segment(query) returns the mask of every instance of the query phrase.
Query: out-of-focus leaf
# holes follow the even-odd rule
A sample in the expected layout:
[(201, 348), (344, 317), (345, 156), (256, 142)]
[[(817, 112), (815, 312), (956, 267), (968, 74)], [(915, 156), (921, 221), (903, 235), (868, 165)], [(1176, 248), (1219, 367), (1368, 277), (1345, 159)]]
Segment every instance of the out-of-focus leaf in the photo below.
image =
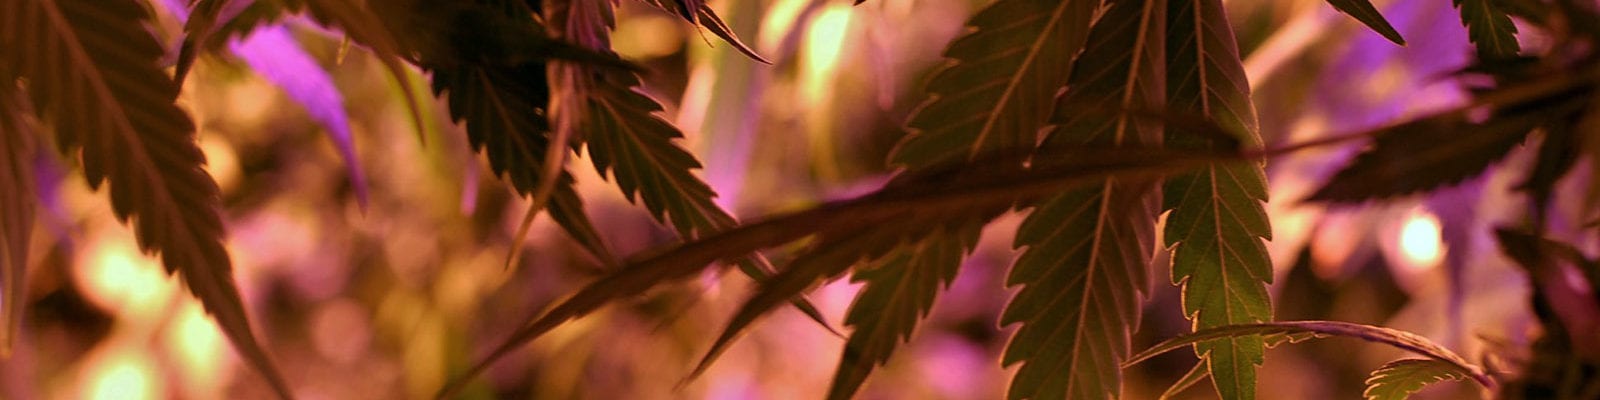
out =
[(772, 62), (760, 55), (752, 48), (743, 42), (733, 31), (715, 12), (712, 8), (703, 1), (688, 1), (698, 5), (693, 13), (684, 12), (681, 3), (686, 0), (640, 0), (646, 3), (684, 18), (685, 20), (703, 27), (735, 48), (739, 52), (752, 59), (765, 64), (772, 64)]
[(1547, 122), (1544, 126), (1544, 133), (1534, 164), (1528, 171), (1522, 182), (1515, 188), (1529, 194), (1529, 201), (1536, 211), (1535, 220), (1542, 225), (1546, 219), (1557, 182), (1571, 170), (1576, 163), (1582, 151), (1578, 142), (1580, 135), (1577, 130), (1579, 114), (1572, 117), (1561, 117)]
[[(432, 79), (434, 92), (447, 96), (452, 119), (466, 124), (469, 141), (476, 150), (487, 154), (491, 168), (497, 175), (507, 179), (516, 191), (524, 195), (532, 194), (540, 185), (540, 173), (549, 144), (546, 134), (549, 130), (548, 121), (538, 112), (545, 109), (549, 101), (548, 81), (543, 63), (532, 63), (519, 67), (464, 67), (434, 70)], [(571, 175), (562, 174), (554, 184), (555, 188), (546, 207), (553, 219), (589, 251), (605, 259), (609, 251), (582, 209), (581, 199), (573, 188)]]
[(1366, 388), (1362, 395), (1368, 400), (1405, 400), (1412, 394), (1429, 384), (1446, 381), (1456, 381), (1468, 379), (1467, 375), (1449, 363), (1430, 359), (1403, 359), (1389, 362), (1373, 371), (1365, 382)]
[[(1272, 309), (1266, 286), (1272, 279), (1271, 265), (1263, 240), (1271, 238), (1271, 229), (1262, 203), (1268, 198), (1262, 164), (1252, 161), (1218, 162), (1198, 171), (1168, 178), (1164, 184), (1164, 208), (1171, 210), (1164, 229), (1166, 245), (1172, 248), (1172, 283), (1182, 285), (1183, 312), (1197, 330), (1218, 326), (1271, 321)], [(1171, 2), (1167, 48), (1169, 113), (1198, 115), (1237, 135), (1237, 143), (1249, 148), (1261, 146), (1254, 109), (1232, 30), (1219, 0), (1180, 0)], [(1256, 367), (1263, 362), (1264, 344), (1259, 336), (1241, 336), (1200, 343), (1194, 349), (1209, 366), (1212, 380), (1222, 398), (1230, 400), (1255, 398)], [(1165, 133), (1167, 146), (1183, 149), (1204, 149), (1234, 146), (1170, 125)]]
[(1377, 132), (1373, 145), (1354, 159), (1311, 196), (1307, 200), (1347, 203), (1402, 195), (1453, 184), (1480, 173), (1491, 164), (1504, 156), (1536, 127), (1581, 109), (1583, 102), (1570, 99), (1549, 104), (1538, 102), (1493, 116), (1481, 124), (1469, 122), (1463, 114), (1451, 113), (1406, 122)]
[[(181, 85), (197, 57), (198, 45), (209, 40), (211, 34), (215, 31), (218, 19), (229, 0), (199, 0), (191, 3), (192, 7), (184, 24), (183, 30), (186, 34), (180, 46), (178, 57), (175, 64), (174, 80)], [(175, 10), (174, 14), (181, 14), (176, 12), (183, 5), (169, 0), (167, 4)]]
[[(1154, 181), (1112, 177), (1087, 187), (1066, 192), (1039, 204), (1018, 228), (1014, 246), (1026, 248), (1013, 266), (1006, 284), (1024, 286), (1002, 314), (1000, 324), (1023, 323), (1008, 345), (1002, 364), (1022, 363), (1007, 392), (1010, 399), (1115, 398), (1121, 394), (1121, 360), (1130, 353), (1131, 335), (1139, 326), (1140, 306), (1149, 285), (1149, 258), (1155, 247), (1155, 227), (1160, 199)], [(1165, 104), (1165, 38), (1167, 3), (1162, 0), (1115, 0), (1095, 25), (1051, 120), (1056, 124), (1043, 141), (1044, 149), (1083, 146), (1094, 148), (1152, 145), (1163, 140), (1160, 122), (1105, 108), (1126, 110), (1159, 108)]]
[(35, 196), (31, 161), (35, 147), (33, 133), (21, 123), (23, 110), (15, 93), (15, 79), (6, 65), (0, 65), (0, 318), (4, 325), (0, 331), (0, 358), (9, 357), (20, 325), (25, 295), (29, 243), (34, 222)]
[(845, 324), (855, 327), (847, 342), (828, 395), (829, 400), (846, 400), (852, 398), (874, 368), (885, 364), (899, 344), (910, 340), (920, 320), (928, 315), (938, 293), (955, 279), (964, 257), (976, 244), (982, 225), (975, 224), (948, 231), (934, 232), (922, 240), (899, 247), (884, 257), (874, 266), (857, 270), (851, 280), (864, 283), (845, 318)]
[[(1600, 362), (1600, 345), (1590, 339), (1600, 335), (1600, 294), (1579, 290), (1567, 281), (1567, 272), (1557, 261), (1565, 262), (1576, 268), (1591, 288), (1600, 276), (1600, 266), (1573, 246), (1533, 234), (1504, 228), (1496, 228), (1495, 233), (1500, 249), (1528, 273), (1533, 291), (1532, 302), (1535, 313), (1546, 332), (1534, 346), (1537, 362), (1560, 365), (1571, 364), (1575, 367), (1579, 364)], [(1525, 378), (1541, 379), (1533, 369), (1549, 368), (1549, 364), (1532, 367)], [(1555, 381), (1571, 380), (1571, 377), (1551, 379)]]
[(1480, 59), (1495, 59), (1515, 56), (1521, 50), (1516, 38), (1517, 28), (1496, 0), (1453, 0), (1453, 4), (1458, 8), (1463, 23), (1468, 29), (1469, 40), (1476, 45), (1477, 53)]
[(131, 224), (142, 250), (158, 254), (169, 272), (178, 273), (249, 365), (261, 372), (281, 397), (291, 397), (289, 388), (251, 332), (249, 320), (232, 276), (231, 260), (222, 244), (218, 187), (202, 169), (203, 155), (194, 141), (194, 124), (175, 103), (179, 86), (156, 66), (164, 51), (144, 28), (149, 18), (143, 5), (131, 0), (16, 0), (0, 3), (0, 46), (4, 64), (29, 82), (28, 93), (43, 119), (54, 125), (62, 151), (82, 160), (85, 178), (93, 189), (109, 181), (112, 210), (120, 219)]
[[(924, 226), (943, 220), (945, 226), (957, 226), (995, 208), (1004, 209), (1019, 201), (1034, 200), (1078, 186), (1094, 183), (1109, 175), (1145, 175), (1153, 177), (1197, 167), (1221, 159), (1237, 159), (1238, 155), (1132, 148), (1124, 149), (1080, 149), (1037, 156), (1025, 164), (1022, 158), (997, 158), (980, 163), (955, 165), (904, 174), (878, 191), (856, 199), (836, 202), (744, 225), (636, 259), (611, 274), (589, 284), (516, 332), (464, 375), (453, 379), (438, 395), (447, 398), (462, 388), (466, 382), (512, 351), (569, 320), (578, 318), (618, 299), (635, 295), (661, 284), (691, 278), (713, 262), (743, 257), (760, 249), (784, 244), (819, 233), (830, 233), (841, 239), (872, 227), (895, 227), (888, 222), (918, 221), (904, 217), (913, 212), (929, 221)], [(827, 274), (826, 268), (818, 267), (790, 274), (790, 279)], [(763, 283), (762, 293), (773, 292), (765, 287), (788, 287), (794, 284), (776, 277)], [(849, 255), (844, 253), (810, 257), (841, 259)], [(853, 242), (840, 240), (846, 246)]]
[(1038, 140), (1037, 133), (1050, 116), (1054, 99), (1071, 74), (1073, 58), (1081, 51), (1095, 16), (1101, 7), (1101, 0), (999, 0), (973, 16), (966, 24), (972, 31), (951, 43), (943, 54), (950, 61), (932, 76), (927, 88), (928, 98), (908, 120), (907, 126), (914, 132), (902, 141), (890, 156), (891, 164), (921, 166), (964, 160), (999, 151), (1021, 154), (1030, 151)]
[(300, 46), (284, 27), (274, 26), (254, 31), (247, 37), (233, 45), (233, 51), (253, 70), (285, 91), (289, 97), (302, 106), (312, 118), (322, 124), (346, 165), (346, 170), (360, 206), (364, 209), (368, 202), (368, 189), (364, 172), (356, 155), (348, 117), (345, 111), (343, 97), (330, 76)]
[(1327, 0), (1328, 4), (1362, 23), (1392, 42), (1399, 45), (1406, 45), (1401, 35), (1383, 16), (1373, 5), (1369, 0)]
[(1492, 378), (1483, 372), (1481, 368), (1468, 362), (1453, 352), (1423, 337), (1408, 332), (1381, 327), (1336, 321), (1278, 321), (1276, 322), (1232, 325), (1203, 329), (1163, 341), (1131, 357), (1124, 363), (1124, 367), (1133, 365), (1163, 353), (1194, 344), (1223, 338), (1261, 336), (1274, 337), (1278, 340), (1302, 338), (1333, 336), (1346, 337), (1385, 344), (1421, 355), (1440, 362), (1488, 387), (1493, 387)]

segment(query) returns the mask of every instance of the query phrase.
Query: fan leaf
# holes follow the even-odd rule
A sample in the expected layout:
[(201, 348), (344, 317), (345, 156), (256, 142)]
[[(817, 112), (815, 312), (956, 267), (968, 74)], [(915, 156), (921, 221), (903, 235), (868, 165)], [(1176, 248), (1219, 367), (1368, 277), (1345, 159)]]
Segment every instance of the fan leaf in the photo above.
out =
[(1049, 117), (1056, 94), (1071, 74), (1072, 59), (1082, 50), (1094, 17), (1101, 9), (1101, 0), (999, 0), (973, 16), (966, 24), (972, 31), (950, 43), (943, 56), (951, 60), (932, 77), (927, 87), (928, 98), (908, 120), (907, 127), (914, 132), (902, 141), (890, 156), (891, 163), (916, 167), (964, 160), (998, 151), (1022, 154), (1030, 151), (1038, 140), (1037, 133)]
[(149, 18), (142, 4), (128, 0), (17, 0), (0, 3), (0, 47), (9, 50), (1, 55), (7, 67), (29, 82), (27, 92), (43, 119), (53, 123), (61, 149), (72, 158), (82, 160), (85, 178), (93, 189), (108, 181), (112, 208), (118, 218), (131, 224), (142, 250), (159, 255), (168, 272), (177, 273), (210, 313), (247, 363), (262, 373), (280, 397), (290, 397), (290, 390), (254, 337), (234, 280), (229, 256), (221, 242), (223, 231), (218, 210), (220, 203), (217, 186), (202, 168), (203, 156), (194, 140), (194, 124), (175, 103), (179, 86), (157, 67), (163, 51), (144, 28)]
[[(1018, 229), (1015, 246), (1026, 248), (1013, 267), (1006, 284), (1024, 286), (1001, 316), (1000, 324), (1023, 323), (1009, 344), (1002, 360), (1003, 364), (1023, 363), (1010, 386), (1008, 398), (1072, 399), (1113, 398), (1120, 396), (1121, 362), (1130, 352), (1131, 334), (1138, 327), (1142, 300), (1149, 283), (1149, 257), (1153, 253), (1159, 198), (1153, 181), (1114, 177), (1084, 188), (1063, 193), (1037, 206)], [(1157, 144), (1162, 138), (1161, 124), (1123, 111), (1158, 108), (1165, 103), (1165, 0), (1116, 0), (1095, 25), (1052, 120), (1057, 124), (1043, 140), (1046, 149), (1080, 146), (1098, 148)]]
[[(831, 233), (835, 237), (877, 226), (896, 226), (889, 221), (905, 221), (908, 212), (916, 212), (932, 220), (946, 221), (945, 226), (956, 226), (979, 218), (972, 217), (993, 209), (1005, 210), (1017, 201), (1034, 200), (1074, 187), (1094, 183), (1110, 175), (1162, 175), (1193, 168), (1221, 159), (1240, 159), (1238, 154), (1180, 152), (1161, 149), (1098, 149), (1060, 152), (1037, 157), (1025, 165), (1020, 158), (1002, 158), (975, 164), (963, 164), (903, 175), (873, 194), (850, 200), (828, 203), (817, 207), (756, 222), (691, 241), (653, 255), (637, 258), (613, 273), (587, 285), (517, 331), (469, 371), (453, 380), (438, 395), (447, 398), (461, 389), (467, 381), (510, 352), (570, 320), (586, 315), (613, 301), (641, 293), (661, 284), (689, 279), (715, 261), (741, 258), (758, 250), (791, 242), (819, 233)], [(820, 267), (808, 274), (790, 273), (794, 278), (830, 272)], [(792, 285), (774, 277), (762, 286)], [(928, 230), (912, 234), (926, 235)]]
[(1467, 27), (1469, 39), (1476, 47), (1479, 59), (1500, 59), (1516, 56), (1521, 49), (1516, 37), (1517, 29), (1507, 14), (1495, 0), (1453, 0), (1453, 4), (1458, 8), (1462, 22)]
[(1423, 337), (1407, 332), (1381, 327), (1335, 321), (1280, 321), (1276, 322), (1230, 325), (1199, 330), (1163, 341), (1131, 357), (1124, 364), (1124, 368), (1169, 351), (1199, 343), (1225, 338), (1252, 337), (1264, 337), (1273, 342), (1287, 341), (1292, 343), (1311, 338), (1334, 336), (1353, 338), (1366, 341), (1385, 344), (1421, 355), (1444, 364), (1456, 371), (1470, 377), (1488, 387), (1493, 387), (1492, 379), (1479, 368), (1453, 352)]
[(899, 247), (870, 266), (856, 271), (851, 280), (864, 284), (845, 317), (845, 324), (855, 327), (847, 341), (828, 396), (830, 400), (845, 400), (852, 398), (875, 367), (885, 364), (899, 344), (910, 340), (920, 320), (928, 315), (940, 290), (949, 286), (956, 276), (966, 253), (976, 245), (982, 225), (976, 224), (948, 232), (936, 232), (915, 243)]
[(15, 79), (4, 66), (0, 66), (0, 194), (0, 235), (0, 318), (4, 325), (0, 333), (0, 358), (9, 357), (20, 325), (25, 296), (29, 244), (34, 220), (34, 185), (31, 164), (35, 147), (33, 133), (22, 122), (23, 110), (15, 93)]
[[(703, 27), (729, 44), (736, 50), (753, 60), (766, 64), (772, 64), (772, 62), (759, 54), (754, 49), (743, 42), (737, 35), (715, 12), (706, 2), (697, 0), (640, 0), (645, 3), (681, 17), (688, 22)], [(697, 12), (689, 13), (683, 11), (687, 9), (693, 9)], [(682, 3), (694, 3), (686, 8)]]
[[(1171, 177), (1164, 184), (1164, 207), (1171, 210), (1165, 228), (1166, 246), (1173, 247), (1172, 282), (1181, 285), (1184, 312), (1197, 330), (1219, 326), (1269, 321), (1273, 316), (1266, 286), (1272, 278), (1271, 264), (1262, 239), (1270, 239), (1271, 230), (1263, 204), (1267, 197), (1263, 165), (1254, 161), (1218, 162), (1198, 171)], [(1233, 33), (1219, 0), (1183, 0), (1171, 2), (1167, 53), (1169, 113), (1199, 115), (1228, 132), (1236, 132), (1238, 143), (1251, 147), (1260, 146), (1255, 113)], [(1208, 364), (1214, 385), (1223, 399), (1253, 399), (1255, 394), (1255, 368), (1263, 361), (1264, 345), (1260, 337), (1228, 337), (1195, 345), (1195, 350)], [(1166, 141), (1170, 147), (1196, 149), (1228, 147), (1189, 130), (1167, 129)]]
[(1366, 400), (1404, 400), (1425, 386), (1434, 383), (1446, 381), (1456, 381), (1468, 379), (1468, 375), (1449, 363), (1430, 359), (1402, 359), (1387, 363), (1372, 372), (1365, 382), (1366, 388), (1362, 394)]
[(1457, 183), (1484, 171), (1488, 166), (1506, 155), (1536, 127), (1581, 110), (1585, 103), (1582, 98), (1559, 98), (1537, 100), (1511, 107), (1481, 123), (1472, 123), (1461, 113), (1449, 113), (1406, 122), (1377, 132), (1372, 146), (1360, 154), (1312, 195), (1307, 200), (1347, 203), (1404, 195)]
[(1383, 16), (1373, 5), (1370, 0), (1327, 0), (1329, 5), (1355, 19), (1390, 41), (1399, 45), (1406, 45), (1401, 35)]

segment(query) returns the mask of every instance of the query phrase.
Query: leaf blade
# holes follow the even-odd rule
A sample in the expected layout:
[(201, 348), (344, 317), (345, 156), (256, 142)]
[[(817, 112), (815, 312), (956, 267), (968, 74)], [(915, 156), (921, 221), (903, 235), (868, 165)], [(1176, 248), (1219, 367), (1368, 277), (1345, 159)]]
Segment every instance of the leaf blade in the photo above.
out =
[[(1065, 192), (1037, 205), (1018, 229), (1014, 247), (1027, 248), (1013, 265), (1006, 284), (1023, 286), (1002, 314), (1000, 324), (1023, 323), (1006, 348), (1002, 364), (1022, 363), (1008, 390), (1008, 398), (1116, 398), (1121, 392), (1121, 360), (1130, 353), (1131, 335), (1139, 323), (1140, 307), (1149, 283), (1149, 255), (1153, 253), (1159, 198), (1153, 181), (1111, 178), (1082, 189)], [(1150, 145), (1162, 141), (1161, 124), (1131, 115), (1127, 110), (1159, 108), (1165, 101), (1165, 1), (1123, 1), (1113, 1), (1092, 31), (1051, 121), (1058, 124), (1043, 140), (1046, 149), (1080, 146), (1091, 148)]]
[(974, 31), (955, 40), (947, 47), (944, 56), (951, 61), (931, 78), (927, 87), (928, 97), (908, 119), (907, 128), (913, 131), (892, 151), (890, 162), (894, 164), (917, 167), (968, 159), (995, 151), (1028, 152), (1037, 141), (1036, 132), (1046, 123), (1057, 91), (1068, 81), (1073, 58), (1082, 50), (1094, 17), (1101, 5), (1100, 0), (1000, 0), (974, 15), (966, 25)]
[(1458, 8), (1462, 22), (1468, 29), (1469, 40), (1475, 45), (1479, 59), (1501, 59), (1516, 56), (1520, 50), (1520, 46), (1516, 39), (1517, 29), (1505, 11), (1492, 0), (1453, 0), (1453, 4)]
[[(1271, 229), (1262, 204), (1267, 196), (1262, 164), (1246, 161), (1219, 162), (1192, 173), (1169, 177), (1163, 186), (1164, 208), (1171, 210), (1165, 230), (1166, 247), (1172, 248), (1172, 283), (1182, 286), (1183, 311), (1197, 329), (1271, 320), (1271, 305), (1266, 288), (1273, 275), (1263, 239), (1270, 239)], [(1253, 105), (1231, 28), (1219, 0), (1175, 0), (1169, 10), (1168, 67), (1169, 112), (1196, 114), (1237, 135), (1238, 142), (1248, 147), (1260, 147)], [(1205, 360), (1219, 394), (1225, 399), (1254, 399), (1255, 367), (1263, 362), (1264, 344), (1260, 338), (1231, 338), (1195, 345), (1195, 351)], [(1168, 145), (1177, 148), (1205, 149), (1220, 146), (1202, 135), (1170, 129), (1165, 133)]]
[(93, 189), (108, 181), (113, 212), (133, 228), (142, 251), (159, 255), (169, 273), (178, 273), (246, 361), (264, 377), (281, 398), (292, 397), (291, 391), (251, 332), (248, 316), (232, 277), (231, 261), (221, 242), (223, 231), (218, 211), (220, 204), (217, 186), (201, 168), (204, 158), (194, 140), (194, 124), (175, 103), (179, 86), (156, 66), (163, 51), (142, 27), (149, 17), (140, 3), (125, 0), (71, 1), (18, 0), (5, 2), (0, 9), (0, 47), (18, 50), (0, 55), (20, 75), (30, 80), (28, 93), (42, 118), (54, 123), (63, 153), (82, 153), (84, 175)]
[(1363, 397), (1368, 400), (1403, 400), (1427, 385), (1445, 381), (1456, 381), (1468, 379), (1467, 375), (1448, 363), (1429, 359), (1402, 359), (1389, 362), (1373, 371), (1365, 382)]
[(1390, 41), (1398, 45), (1406, 45), (1405, 41), (1401, 35), (1383, 16), (1373, 5), (1370, 0), (1327, 0), (1328, 4), (1337, 10), (1350, 16)]

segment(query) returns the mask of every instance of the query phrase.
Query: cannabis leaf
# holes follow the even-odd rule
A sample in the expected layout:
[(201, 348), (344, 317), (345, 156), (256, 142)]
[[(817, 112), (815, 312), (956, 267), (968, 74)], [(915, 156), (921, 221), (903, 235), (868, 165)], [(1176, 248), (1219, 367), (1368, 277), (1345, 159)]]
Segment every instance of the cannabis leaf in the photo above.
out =
[(939, 291), (949, 286), (956, 276), (966, 253), (975, 247), (981, 225), (962, 227), (957, 232), (939, 232), (917, 242), (899, 247), (873, 266), (864, 267), (853, 274), (852, 281), (864, 283), (845, 318), (845, 324), (855, 327), (847, 342), (828, 395), (828, 399), (843, 400), (852, 398), (874, 368), (885, 364), (898, 345), (910, 339), (920, 319), (927, 316)]
[(1405, 45), (1405, 41), (1395, 29), (1378, 11), (1369, 0), (1327, 0), (1328, 4), (1339, 11), (1351, 16), (1392, 42), (1399, 45)]
[(1495, 0), (1453, 0), (1454, 7), (1458, 7), (1463, 24), (1468, 28), (1469, 40), (1475, 45), (1479, 59), (1497, 59), (1515, 56), (1521, 50), (1516, 38), (1517, 30), (1507, 14)]
[(1425, 338), (1408, 332), (1382, 327), (1335, 321), (1278, 321), (1276, 322), (1230, 325), (1199, 330), (1163, 341), (1129, 358), (1123, 365), (1130, 366), (1166, 352), (1198, 343), (1224, 338), (1238, 337), (1263, 336), (1270, 342), (1298, 342), (1306, 339), (1332, 336), (1347, 337), (1388, 345), (1424, 356), (1466, 376), (1470, 377), (1487, 387), (1493, 387), (1493, 379), (1479, 367), (1470, 363), (1455, 353)]
[(9, 357), (20, 324), (24, 304), (29, 244), (34, 218), (34, 185), (31, 164), (35, 147), (31, 133), (21, 122), (22, 108), (15, 93), (15, 79), (4, 65), (0, 65), (0, 193), (6, 193), (0, 196), (0, 319), (4, 325), (0, 331), (0, 357)]
[[(1158, 200), (1154, 182), (1113, 177), (1088, 187), (1063, 193), (1038, 205), (1016, 231), (1015, 247), (1027, 247), (1013, 267), (1006, 284), (1024, 286), (1001, 316), (1000, 324), (1023, 323), (1007, 347), (1002, 364), (1024, 363), (1011, 383), (1008, 398), (1114, 398), (1120, 396), (1121, 360), (1130, 353), (1131, 333), (1137, 329), (1144, 292), (1149, 285), (1149, 257), (1153, 253)], [(1115, 0), (1090, 33), (1087, 45), (1051, 121), (1059, 124), (1047, 134), (1043, 145), (1046, 149), (1076, 146), (1095, 148), (1153, 144), (1163, 139), (1160, 123), (1115, 110), (1152, 109), (1164, 105), (1166, 1)]]
[[(1195, 329), (1272, 320), (1271, 303), (1265, 286), (1272, 278), (1271, 265), (1262, 239), (1270, 239), (1271, 229), (1262, 203), (1267, 197), (1263, 167), (1257, 162), (1238, 161), (1213, 164), (1199, 171), (1169, 178), (1164, 184), (1164, 207), (1171, 210), (1165, 228), (1166, 246), (1173, 247), (1172, 282), (1183, 286), (1183, 313), (1193, 321)], [(1174, 0), (1169, 12), (1168, 67), (1169, 113), (1200, 115), (1227, 131), (1237, 133), (1239, 142), (1251, 147), (1260, 146), (1253, 105), (1235, 41), (1220, 0)], [(1255, 392), (1255, 367), (1263, 361), (1263, 342), (1258, 336), (1224, 338), (1195, 345), (1196, 352), (1208, 363), (1213, 382), (1224, 399), (1253, 399)], [(1166, 142), (1173, 148), (1203, 149), (1219, 146), (1204, 136), (1175, 128), (1166, 130)]]
[(893, 164), (922, 166), (968, 159), (995, 151), (1024, 153), (1032, 149), (1037, 140), (1037, 132), (1047, 120), (1056, 94), (1070, 76), (1072, 61), (1082, 48), (1094, 17), (1101, 5), (1101, 0), (999, 0), (973, 16), (967, 23), (972, 32), (957, 39), (949, 45), (944, 54), (951, 61), (932, 76), (927, 88), (930, 97), (909, 117), (907, 125), (914, 133), (901, 142), (890, 157)]
[(1464, 113), (1448, 113), (1410, 121), (1378, 131), (1372, 146), (1360, 154), (1307, 200), (1345, 203), (1402, 195), (1456, 183), (1481, 172), (1492, 163), (1505, 156), (1535, 128), (1582, 109), (1585, 99), (1568, 94), (1522, 103), (1508, 108), (1481, 123), (1471, 122)]
[(692, 13), (686, 12), (681, 0), (664, 1), (660, 0), (640, 0), (645, 3), (681, 17), (688, 22), (703, 27), (734, 47), (739, 52), (752, 59), (765, 64), (773, 63), (759, 54), (752, 48), (743, 42), (705, 1), (690, 1), (695, 5), (688, 6), (696, 11)]
[(1405, 400), (1412, 394), (1429, 384), (1445, 381), (1455, 381), (1467, 379), (1469, 377), (1449, 363), (1430, 359), (1401, 359), (1387, 363), (1372, 372), (1365, 382), (1366, 388), (1362, 394), (1366, 400)]
[(157, 67), (163, 51), (143, 26), (150, 20), (142, 4), (128, 0), (16, 0), (0, 3), (0, 46), (5, 67), (29, 82), (27, 93), (43, 119), (53, 124), (61, 150), (82, 162), (85, 177), (93, 189), (109, 181), (111, 205), (118, 218), (132, 225), (142, 250), (159, 255), (168, 271), (179, 274), (249, 364), (261, 372), (281, 397), (290, 397), (290, 390), (254, 338), (234, 280), (229, 257), (221, 242), (218, 187), (201, 168), (203, 156), (194, 142), (194, 123), (175, 104), (179, 86)]
[[(770, 299), (776, 288), (795, 287), (795, 281), (828, 274), (830, 268), (844, 268), (821, 262), (839, 260), (854, 261), (869, 250), (846, 238), (886, 235), (867, 228), (895, 226), (910, 213), (932, 217), (922, 224), (910, 224), (906, 229), (924, 227), (941, 220), (945, 226), (958, 226), (996, 208), (1003, 210), (1018, 201), (1042, 198), (1072, 187), (1093, 183), (1111, 175), (1144, 175), (1153, 177), (1173, 173), (1223, 159), (1238, 159), (1240, 155), (1158, 149), (1131, 148), (1127, 149), (1083, 149), (1065, 150), (1034, 157), (1027, 164), (1020, 158), (989, 159), (904, 174), (872, 194), (746, 224), (631, 261), (617, 271), (591, 283), (517, 331), (469, 371), (447, 384), (438, 397), (449, 397), (498, 359), (571, 319), (578, 318), (616, 300), (641, 293), (658, 285), (690, 278), (715, 261), (740, 258), (764, 248), (780, 245), (821, 233), (845, 247), (831, 252), (826, 245), (814, 249), (823, 254), (804, 256), (819, 259), (817, 266), (797, 270), (794, 264), (782, 274), (764, 282), (755, 299)], [(743, 309), (758, 309), (760, 305), (752, 300)], [(891, 249), (899, 240), (886, 243)]]
[[(495, 173), (507, 179), (516, 191), (524, 195), (532, 194), (541, 184), (540, 173), (550, 144), (546, 134), (549, 130), (548, 121), (535, 111), (545, 109), (549, 101), (549, 89), (544, 63), (531, 63), (516, 67), (495, 67), (469, 66), (435, 69), (432, 76), (434, 93), (446, 94), (452, 119), (466, 124), (469, 141), (475, 150), (485, 152)], [(572, 186), (573, 181), (570, 175), (563, 173), (554, 184), (554, 190), (546, 207), (551, 217), (591, 253), (604, 258), (609, 252), (588, 217), (583, 213), (581, 198)]]

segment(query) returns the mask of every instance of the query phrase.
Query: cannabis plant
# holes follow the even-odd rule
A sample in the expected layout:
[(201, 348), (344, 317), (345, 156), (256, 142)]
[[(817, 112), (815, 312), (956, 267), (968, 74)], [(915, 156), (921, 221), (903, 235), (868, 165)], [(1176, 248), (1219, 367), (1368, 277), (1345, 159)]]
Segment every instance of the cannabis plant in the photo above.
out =
[[(347, 169), (345, 179), (362, 210), (370, 206), (366, 177), (334, 84), (312, 66), (287, 66), (239, 40), (298, 21), (337, 33), (340, 61), (348, 51), (378, 63), (403, 103), (411, 124), (382, 134), (385, 141), (423, 140), (440, 130), (425, 118), (436, 103), (499, 180), (529, 205), (514, 243), (522, 243), (537, 215), (548, 216), (602, 273), (537, 313), (437, 389), (437, 397), (456, 397), (502, 360), (568, 323), (615, 303), (728, 266), (757, 283), (688, 376), (701, 375), (762, 317), (789, 306), (845, 340), (827, 398), (849, 399), (913, 337), (990, 226), (1012, 230), (1015, 256), (1003, 284), (1018, 288), (994, 323), (1015, 328), (997, 363), (1013, 369), (1007, 399), (1100, 399), (1124, 396), (1124, 369), (1171, 350), (1188, 349), (1198, 362), (1163, 397), (1207, 380), (1224, 399), (1253, 399), (1268, 347), (1330, 336), (1354, 337), (1412, 353), (1373, 370), (1363, 392), (1369, 399), (1401, 399), (1434, 382), (1459, 381), (1499, 398), (1600, 399), (1600, 268), (1578, 232), (1592, 231), (1600, 169), (1600, 7), (1580, 0), (1453, 0), (1467, 42), (1408, 41), (1369, 0), (1327, 0), (1325, 5), (1354, 19), (1391, 44), (1472, 54), (1467, 67), (1424, 78), (1459, 83), (1470, 93), (1462, 102), (1417, 116), (1316, 139), (1265, 141), (1247, 74), (1237, 28), (1222, 0), (994, 0), (971, 15), (927, 78), (886, 162), (894, 175), (867, 193), (740, 221), (717, 200), (679, 128), (645, 87), (653, 67), (618, 56), (613, 43), (620, 3), (606, 0), (5, 0), (0, 1), (0, 279), (1, 352), (11, 351), (28, 301), (30, 242), (44, 187), (56, 185), (43, 160), (63, 160), (93, 189), (107, 193), (113, 215), (197, 298), (244, 361), (283, 399), (297, 392), (254, 332), (224, 238), (224, 202), (197, 140), (196, 117), (181, 95), (197, 64), (233, 56), (279, 82), (327, 131)], [(1301, 198), (1273, 198), (1274, 203), (1358, 207), (1445, 190), (1496, 168), (1514, 168), (1521, 222), (1481, 231), (1528, 276), (1541, 335), (1525, 356), (1481, 365), (1421, 336), (1396, 329), (1345, 322), (1274, 320), (1267, 163), (1364, 142), (1357, 155)], [(582, 159), (677, 237), (675, 242), (627, 255), (615, 254), (602, 225), (592, 221), (572, 171)], [(641, 0), (717, 38), (755, 68), (777, 68), (703, 0)], [(1178, 311), (1193, 330), (1135, 353), (1134, 342), (1155, 284), (1180, 289)], [(846, 277), (860, 287), (839, 328), (806, 296), (809, 289)], [(1520, 146), (1530, 149), (1526, 168), (1499, 166)], [(1554, 202), (1584, 198), (1581, 214), (1557, 212)], [(175, 37), (156, 27), (165, 22), (182, 24)], [(1583, 230), (1552, 231), (1577, 219)], [(514, 248), (506, 265), (524, 264)]]

